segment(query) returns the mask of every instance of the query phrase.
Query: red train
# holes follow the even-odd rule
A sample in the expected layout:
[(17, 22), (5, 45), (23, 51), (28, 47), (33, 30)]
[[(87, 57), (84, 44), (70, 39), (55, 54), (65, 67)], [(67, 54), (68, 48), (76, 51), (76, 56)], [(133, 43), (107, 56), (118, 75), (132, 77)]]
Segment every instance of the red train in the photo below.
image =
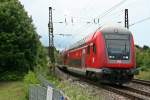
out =
[(118, 84), (122, 84), (131, 81), (134, 75), (135, 69), (136, 69), (134, 43), (133, 37), (130, 31), (125, 28), (118, 27), (114, 26), (108, 26), (106, 27), (100, 27), (100, 28), (96, 30), (96, 32), (86, 37), (74, 44), (67, 50), (63, 52), (63, 55), (65, 68), (74, 72), (86, 75), (88, 77), (92, 78), (96, 77), (97, 78), (103, 82), (108, 82)]

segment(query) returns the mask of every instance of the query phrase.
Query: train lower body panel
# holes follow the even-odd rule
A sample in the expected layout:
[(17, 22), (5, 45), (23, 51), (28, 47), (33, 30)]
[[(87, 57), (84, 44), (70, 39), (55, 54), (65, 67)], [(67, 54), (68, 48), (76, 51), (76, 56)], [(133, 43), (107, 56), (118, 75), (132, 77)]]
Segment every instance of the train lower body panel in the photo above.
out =
[(100, 68), (102, 69), (98, 68), (100, 69), (92, 68), (85, 68), (69, 67), (65, 67), (67, 70), (75, 73), (84, 75), (91, 79), (93, 78), (94, 80), (95, 78), (101, 82), (108, 83), (117, 84), (115, 83), (120, 84), (121, 84), (130, 82), (133, 78), (136, 71), (136, 69), (135, 68), (129, 69), (119, 69), (115, 68), (117, 69), (111, 68)]
[(116, 84), (117, 82), (117, 84), (121, 84), (130, 82), (133, 78), (134, 74), (136, 70), (137, 69), (132, 68), (134, 69), (118, 69), (106, 68), (102, 68), (101, 72), (97, 73), (96, 74), (97, 78), (102, 82), (104, 82)]

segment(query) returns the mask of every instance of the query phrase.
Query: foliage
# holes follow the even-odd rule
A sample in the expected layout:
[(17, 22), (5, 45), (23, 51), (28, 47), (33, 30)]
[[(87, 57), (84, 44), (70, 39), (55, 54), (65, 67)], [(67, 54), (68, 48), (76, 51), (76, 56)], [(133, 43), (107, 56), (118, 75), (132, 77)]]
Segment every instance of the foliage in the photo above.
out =
[(140, 48), (136, 48), (136, 61), (137, 67), (143, 67), (143, 70), (145, 70), (149, 68), (150, 68), (150, 48), (147, 46), (143, 46), (143, 48), (139, 46), (138, 47)]
[[(63, 60), (61, 56), (61, 52), (55, 48), (54, 49), (54, 54), (55, 62), (61, 64), (62, 64)], [(50, 54), (48, 53), (49, 51), (49, 47), (45, 47), (46, 53), (48, 55)]]
[(137, 45), (136, 48), (136, 63), (138, 68), (141, 69), (139, 75), (134, 76), (137, 77), (135, 78), (150, 80), (150, 48), (147, 46), (145, 46), (141, 47)]
[(57, 50), (56, 49), (54, 53), (55, 55), (56, 63), (61, 64), (63, 64), (63, 58), (61, 52)]
[[(35, 30), (35, 28), (32, 22), (32, 18), (28, 16), (27, 12), (24, 9), (24, 8), (18, 0), (0, 0), (0, 73), (4, 73), (8, 71), (11, 72), (16, 72), (16, 71), (20, 73), (20, 75), (28, 72), (28, 70), (33, 70), (36, 66), (40, 67), (47, 66), (47, 60), (45, 51), (41, 44), (39, 40), (39, 36), (37, 34)], [(0, 77), (3, 77), (1, 74)]]
[(24, 81), (26, 84), (35, 84), (39, 83), (39, 82), (37, 78), (35, 73), (31, 71), (30, 70), (26, 76), (25, 74)]
[(56, 76), (54, 75), (56, 74), (50, 73), (49, 74), (48, 73), (46, 77), (47, 79), (47, 80), (51, 81), (49, 82), (55, 85), (56, 86), (57, 86), (61, 83), (60, 82)]
[(24, 77), (24, 91), (26, 95), (26, 97), (27, 99), (29, 95), (28, 90), (29, 92), (29, 86), (32, 84), (38, 84), (39, 82), (39, 80), (37, 78), (35, 73), (31, 71), (29, 71), (28, 74), (27, 73)]
[(150, 69), (145, 70), (147, 71), (140, 71), (139, 75), (136, 75), (135, 78), (147, 80), (150, 80)]
[(6, 71), (2, 73), (0, 73), (1, 76), (4, 76), (2, 77), (0, 77), (0, 80), (7, 81), (7, 80), (11, 81), (22, 80), (23, 75), (20, 75), (20, 73), (16, 71), (10, 72), (11, 71)]

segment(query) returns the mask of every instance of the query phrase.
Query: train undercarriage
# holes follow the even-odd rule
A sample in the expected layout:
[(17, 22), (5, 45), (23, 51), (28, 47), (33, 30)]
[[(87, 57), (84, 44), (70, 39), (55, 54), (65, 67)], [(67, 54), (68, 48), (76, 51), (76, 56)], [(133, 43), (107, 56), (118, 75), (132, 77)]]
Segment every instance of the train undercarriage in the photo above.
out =
[(133, 78), (136, 71), (136, 69), (135, 68), (131, 69), (115, 69), (109, 68), (97, 69), (100, 71), (94, 71), (82, 69), (74, 68), (72, 67), (63, 67), (63, 69), (65, 68), (65, 70), (66, 70), (77, 73), (78, 74), (84, 75), (88, 78), (92, 80), (95, 80), (100, 82), (101, 83), (106, 83), (115, 84), (122, 85), (122, 84), (130, 82)]
[(108, 83), (115, 84), (122, 84), (130, 82), (133, 78), (134, 76), (134, 74), (136, 70), (134, 69), (115, 69), (107, 68), (103, 68), (101, 72), (100, 73), (96, 73), (96, 79), (97, 77), (99, 81), (100, 79), (100, 82)]

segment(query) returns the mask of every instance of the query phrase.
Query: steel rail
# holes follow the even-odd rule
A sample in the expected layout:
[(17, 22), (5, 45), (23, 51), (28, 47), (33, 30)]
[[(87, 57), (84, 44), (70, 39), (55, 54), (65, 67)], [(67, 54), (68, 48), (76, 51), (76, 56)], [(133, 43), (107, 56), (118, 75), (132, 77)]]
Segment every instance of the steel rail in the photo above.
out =
[(148, 92), (146, 92), (142, 90), (136, 89), (131, 87), (123, 86), (124, 90), (132, 91), (133, 92), (143, 95), (150, 97), (150, 93)]
[(128, 98), (132, 100), (146, 100), (144, 98), (135, 94), (130, 93), (121, 89), (119, 89), (114, 87), (108, 86), (106, 86), (103, 88), (107, 90), (118, 94)]
[(132, 82), (135, 83), (141, 84), (146, 86), (150, 86), (150, 81), (145, 80), (133, 79)]

